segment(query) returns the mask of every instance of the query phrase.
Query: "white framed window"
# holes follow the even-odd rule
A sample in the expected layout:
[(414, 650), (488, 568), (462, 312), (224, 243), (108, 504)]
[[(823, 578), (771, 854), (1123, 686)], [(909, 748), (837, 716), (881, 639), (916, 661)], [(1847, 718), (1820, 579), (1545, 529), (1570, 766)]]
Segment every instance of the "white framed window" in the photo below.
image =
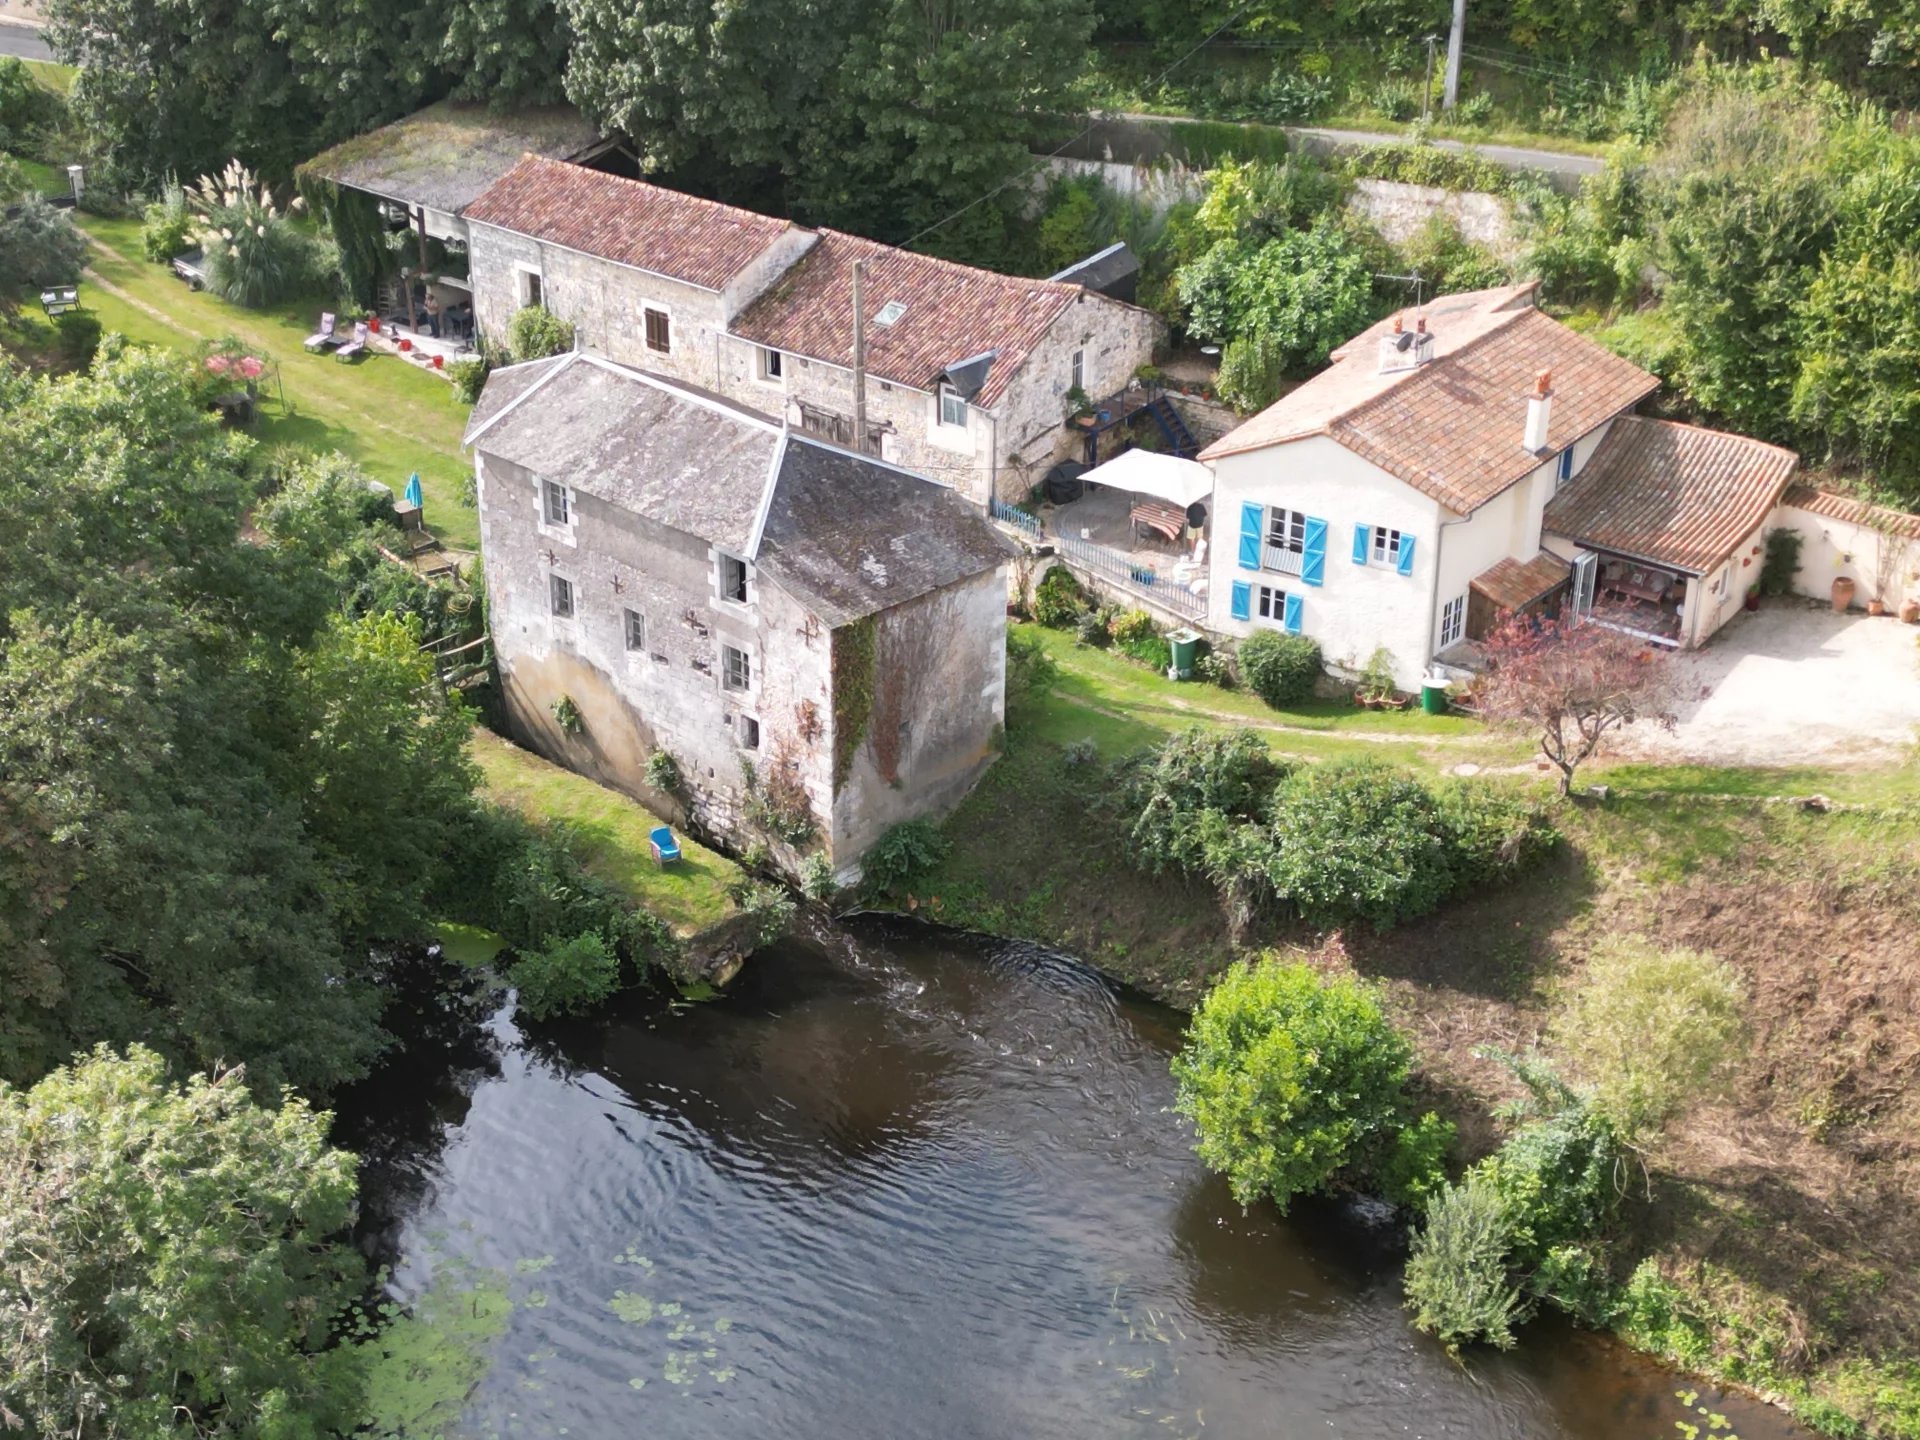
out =
[(671, 313), (665, 308), (649, 304), (642, 306), (643, 337), (646, 348), (650, 351), (663, 354), (670, 354), (672, 349)]
[(757, 718), (743, 714), (736, 716), (736, 737), (740, 746), (745, 749), (758, 749), (760, 745), (760, 726)]
[(723, 689), (736, 692), (749, 692), (752, 686), (752, 670), (751, 659), (747, 652), (724, 643), (721, 647), (721, 681)]
[(549, 577), (550, 612), (554, 618), (569, 620), (575, 617), (575, 593), (571, 579), (553, 572)]
[(949, 385), (941, 384), (938, 390), (938, 413), (939, 423), (944, 426), (964, 428), (968, 422), (968, 404), (959, 392)]
[(1085, 392), (1085, 348), (1077, 348), (1072, 352), (1070, 366), (1070, 389)]
[(548, 525), (558, 527), (569, 527), (572, 521), (571, 497), (567, 486), (559, 482), (544, 479), (541, 483), (543, 522)]
[(1286, 594), (1281, 589), (1264, 585), (1255, 585), (1254, 590), (1254, 618), (1276, 626), (1285, 626)]
[(1463, 635), (1467, 597), (1463, 595), (1446, 602), (1441, 615), (1439, 648), (1444, 649), (1458, 642)]
[(732, 603), (744, 605), (750, 602), (750, 576), (748, 564), (744, 559), (722, 552), (716, 552), (717, 582), (717, 594), (719, 599)]
[(516, 286), (518, 303), (521, 308), (532, 307), (544, 307), (544, 279), (541, 271), (537, 268), (516, 264)]
[(1262, 556), (1262, 568), (1284, 574), (1299, 575), (1302, 569), (1305, 546), (1306, 515), (1271, 505), (1266, 512), (1266, 528)]
[(784, 356), (780, 350), (768, 347), (760, 347), (758, 353), (758, 378), (766, 383), (775, 384), (782, 383), (784, 376)]
[(1375, 525), (1371, 532), (1372, 558), (1375, 564), (1398, 566), (1401, 547), (1401, 532)]
[(644, 653), (646, 648), (646, 628), (644, 615), (635, 609), (627, 608), (623, 612), (623, 629), (625, 649), (630, 653)]

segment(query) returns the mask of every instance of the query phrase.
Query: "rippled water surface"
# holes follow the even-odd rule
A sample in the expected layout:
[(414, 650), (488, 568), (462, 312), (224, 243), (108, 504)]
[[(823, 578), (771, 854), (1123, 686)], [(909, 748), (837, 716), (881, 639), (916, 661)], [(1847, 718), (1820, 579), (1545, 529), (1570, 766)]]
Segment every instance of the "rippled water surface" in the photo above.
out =
[(1015, 1437), (1474, 1437), (1478, 1440), (1670, 1440), (1688, 1414), (1675, 1391), (1693, 1390), (1745, 1440), (1779, 1440), (1802, 1433), (1774, 1412), (1684, 1381), (1595, 1338), (1539, 1322), (1518, 1352), (1456, 1364), (1405, 1324), (1392, 1232), (1352, 1206), (1245, 1215), (1198, 1165), (1169, 1106), (1179, 1016), (1123, 996), (1078, 963), (1026, 946), (865, 924), (761, 953), (723, 1001), (674, 1008), (640, 1002), (590, 1023), (522, 1028), (506, 1010), (464, 1026), (425, 1000), (407, 1049), (341, 1108), (346, 1140), (367, 1154), (365, 1237), (411, 1295), (455, 1259), (506, 1274), (516, 1308), (465, 1420), (474, 1436), (832, 1437), (836, 1440), (1011, 1440)]

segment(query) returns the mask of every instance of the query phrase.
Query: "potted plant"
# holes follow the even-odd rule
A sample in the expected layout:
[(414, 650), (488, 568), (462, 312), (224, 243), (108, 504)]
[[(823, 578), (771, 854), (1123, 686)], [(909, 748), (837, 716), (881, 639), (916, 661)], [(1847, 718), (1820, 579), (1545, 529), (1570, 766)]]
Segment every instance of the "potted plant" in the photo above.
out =
[(1744, 608), (1751, 612), (1756, 611), (1760, 608), (1761, 586), (1757, 583), (1748, 586), (1744, 600)]
[(1393, 657), (1391, 651), (1383, 646), (1377, 648), (1359, 674), (1354, 693), (1355, 701), (1365, 709), (1403, 709), (1407, 700), (1397, 694), (1393, 674)]

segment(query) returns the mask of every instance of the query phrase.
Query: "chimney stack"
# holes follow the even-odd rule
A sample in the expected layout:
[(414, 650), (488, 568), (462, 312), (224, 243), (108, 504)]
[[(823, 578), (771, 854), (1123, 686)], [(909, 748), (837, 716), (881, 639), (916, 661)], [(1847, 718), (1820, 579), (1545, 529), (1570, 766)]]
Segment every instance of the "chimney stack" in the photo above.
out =
[(1427, 332), (1424, 315), (1417, 318), (1415, 330), (1409, 333), (1404, 326), (1404, 315), (1396, 315), (1391, 332), (1380, 337), (1378, 373), (1385, 374), (1414, 369), (1434, 357), (1433, 336)]
[(1523, 442), (1524, 448), (1536, 455), (1543, 455), (1547, 450), (1552, 398), (1552, 378), (1550, 370), (1542, 370), (1537, 376), (1534, 388), (1527, 398), (1527, 412)]

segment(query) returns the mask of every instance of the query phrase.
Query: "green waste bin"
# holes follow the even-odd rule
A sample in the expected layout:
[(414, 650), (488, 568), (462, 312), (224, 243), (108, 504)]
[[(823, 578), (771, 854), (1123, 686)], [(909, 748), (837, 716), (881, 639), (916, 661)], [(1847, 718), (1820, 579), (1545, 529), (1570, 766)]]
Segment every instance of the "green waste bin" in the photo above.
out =
[(1168, 633), (1167, 638), (1171, 651), (1170, 678), (1183, 681), (1192, 679), (1197, 652), (1197, 647), (1201, 637), (1199, 633), (1190, 629), (1181, 629)]
[(1448, 692), (1449, 682), (1443, 675), (1429, 674), (1424, 677), (1421, 693), (1421, 703), (1423, 711), (1429, 715), (1442, 715), (1448, 712), (1449, 706)]

